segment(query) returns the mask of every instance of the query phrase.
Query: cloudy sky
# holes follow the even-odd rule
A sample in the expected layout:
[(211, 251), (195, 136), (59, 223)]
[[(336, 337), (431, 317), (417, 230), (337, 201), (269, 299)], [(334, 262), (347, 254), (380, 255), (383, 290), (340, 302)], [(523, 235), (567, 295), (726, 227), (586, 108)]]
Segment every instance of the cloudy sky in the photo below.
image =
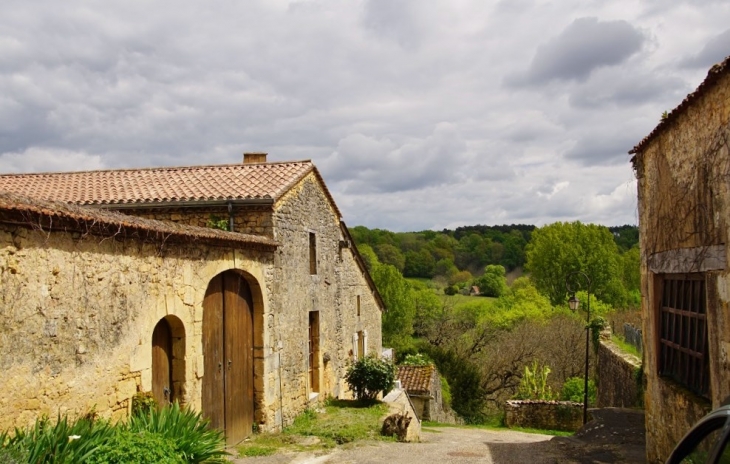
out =
[(474, 224), (546, 223), (577, 220), (612, 225), (636, 223), (636, 188), (627, 152), (657, 125), (663, 111), (671, 110), (702, 81), (710, 66), (730, 54), (730, 2), (707, 0), (499, 0), (260, 0), (161, 1), (109, 0), (102, 2), (5, 0), (0, 22), (0, 172), (35, 172), (135, 167), (238, 163), (244, 151), (267, 151), (271, 161), (312, 159), (321, 171), (348, 224), (402, 231), (443, 228)]

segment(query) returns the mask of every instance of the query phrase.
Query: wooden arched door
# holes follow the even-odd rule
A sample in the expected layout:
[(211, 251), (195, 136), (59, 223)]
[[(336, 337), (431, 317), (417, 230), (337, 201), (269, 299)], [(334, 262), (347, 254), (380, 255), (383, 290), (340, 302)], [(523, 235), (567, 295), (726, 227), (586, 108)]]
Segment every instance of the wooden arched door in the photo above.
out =
[(203, 415), (210, 420), (212, 426), (225, 431), (227, 444), (232, 445), (238, 443), (250, 435), (252, 430), (254, 409), (253, 386), (253, 302), (250, 287), (243, 277), (233, 271), (227, 271), (213, 278), (207, 289), (203, 306), (203, 338), (204, 370), (202, 400)]
[(167, 320), (163, 318), (158, 322), (153, 331), (152, 338), (152, 390), (153, 396), (159, 406), (166, 406), (174, 401), (173, 395), (172, 358), (172, 330)]

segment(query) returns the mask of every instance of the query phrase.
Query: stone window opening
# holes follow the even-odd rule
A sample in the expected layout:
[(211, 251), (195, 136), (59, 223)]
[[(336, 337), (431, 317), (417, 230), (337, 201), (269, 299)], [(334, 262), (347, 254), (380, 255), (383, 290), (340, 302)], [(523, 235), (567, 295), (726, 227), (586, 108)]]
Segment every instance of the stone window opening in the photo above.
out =
[(309, 232), (309, 255), (310, 275), (317, 275), (317, 261), (316, 238), (316, 234), (313, 232)]
[(659, 338), (658, 342), (659, 348), (658, 365), (659, 375), (672, 379), (700, 396), (709, 397), (709, 375), (706, 294), (706, 286), (703, 274), (666, 274), (662, 278), (660, 305), (658, 313)]
[(360, 318), (361, 314), (361, 296), (357, 294), (356, 301), (357, 317)]
[(367, 331), (365, 330), (354, 333), (352, 339), (353, 347), (352, 351), (354, 360), (357, 360), (361, 359), (367, 355)]
[(310, 391), (312, 393), (316, 393), (320, 391), (320, 338), (319, 315), (319, 311), (309, 311), (309, 318), (308, 341), (308, 368)]

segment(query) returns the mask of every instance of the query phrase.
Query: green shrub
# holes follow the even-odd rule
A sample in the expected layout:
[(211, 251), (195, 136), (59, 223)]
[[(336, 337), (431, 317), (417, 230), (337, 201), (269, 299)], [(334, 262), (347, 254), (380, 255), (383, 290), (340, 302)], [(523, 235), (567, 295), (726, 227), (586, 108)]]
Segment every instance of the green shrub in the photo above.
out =
[(443, 375), (439, 375), (441, 383), (442, 394), (443, 406), (447, 409), (451, 409), (452, 395), (450, 386), (447, 380)]
[(186, 463), (199, 463), (211, 459), (219, 458), (227, 454), (224, 449), (225, 441), (222, 432), (209, 428), (208, 421), (203, 419), (201, 414), (187, 408), (182, 408), (176, 403), (158, 410), (154, 408), (146, 413), (131, 416), (127, 426), (128, 431), (137, 433), (146, 432), (159, 435), (168, 439), (173, 442), (175, 451)]
[(525, 365), (525, 370), (516, 394), (515, 398), (523, 400), (553, 400), (556, 398), (551, 389), (547, 384), (547, 378), (551, 371), (547, 365), (539, 366), (537, 362), (533, 362), (532, 367)]
[[(581, 403), (583, 403), (584, 397), (584, 390), (585, 380), (581, 377), (571, 377), (565, 381), (561, 390), (560, 399), (564, 401), (571, 401)], [(596, 386), (594, 381), (589, 379), (588, 388), (588, 401), (589, 405), (595, 404), (596, 398)]]
[(428, 355), (424, 353), (417, 353), (413, 354), (407, 354), (401, 363), (402, 365), (417, 366), (424, 366), (433, 365), (434, 363)]
[(24, 456), (25, 462), (34, 463), (42, 463), (73, 464), (87, 461), (99, 447), (105, 443), (114, 434), (114, 430), (107, 422), (94, 420), (93, 415), (89, 415), (75, 420), (69, 420), (67, 416), (58, 416), (56, 421), (52, 422), (46, 417), (38, 418), (33, 427), (26, 429), (16, 429), (14, 435), (8, 438), (6, 433), (1, 437), (8, 456), (15, 454)]
[(358, 399), (375, 399), (380, 392), (386, 394), (394, 387), (395, 379), (395, 365), (389, 361), (376, 358), (375, 356), (366, 356), (349, 366), (345, 378), (351, 390), (353, 390)]
[(91, 464), (115, 464), (138, 463), (181, 464), (185, 462), (176, 451), (174, 440), (156, 433), (140, 432), (132, 432), (128, 430), (119, 430), (105, 444), (101, 445), (95, 453), (84, 462)]
[(151, 410), (158, 407), (157, 401), (154, 398), (152, 392), (138, 392), (133, 396), (132, 401), (132, 406), (131, 411), (132, 415), (142, 414), (146, 414)]

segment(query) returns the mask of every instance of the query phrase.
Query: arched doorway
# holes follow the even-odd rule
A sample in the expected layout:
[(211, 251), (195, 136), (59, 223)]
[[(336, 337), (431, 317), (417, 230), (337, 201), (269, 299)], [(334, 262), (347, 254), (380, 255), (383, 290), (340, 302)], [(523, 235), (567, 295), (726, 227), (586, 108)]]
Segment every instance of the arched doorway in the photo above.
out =
[(173, 399), (172, 366), (172, 332), (169, 323), (163, 318), (158, 322), (153, 331), (152, 338), (152, 390), (153, 396), (158, 405), (162, 407), (172, 403)]
[(250, 287), (244, 278), (235, 271), (227, 271), (211, 279), (203, 303), (203, 340), (204, 370), (202, 400), (203, 415), (210, 420), (212, 426), (225, 431), (227, 443), (231, 445), (241, 441), (251, 434), (254, 416), (253, 307), (253, 300)]
[(158, 321), (152, 333), (152, 389), (153, 397), (160, 407), (170, 404), (174, 401), (183, 402), (184, 391), (184, 328), (182, 322), (174, 316), (168, 316)]

